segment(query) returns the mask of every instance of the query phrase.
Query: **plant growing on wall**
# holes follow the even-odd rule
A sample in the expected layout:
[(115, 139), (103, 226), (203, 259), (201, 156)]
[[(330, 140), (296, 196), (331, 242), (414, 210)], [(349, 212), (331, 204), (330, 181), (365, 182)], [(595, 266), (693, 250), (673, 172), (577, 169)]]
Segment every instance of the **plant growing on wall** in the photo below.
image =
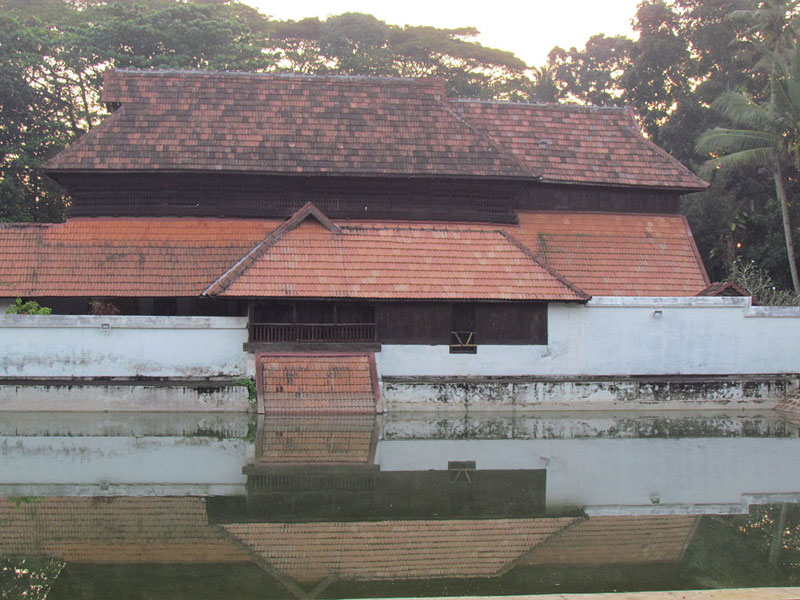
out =
[(38, 302), (32, 301), (23, 302), (21, 298), (17, 298), (14, 304), (6, 310), (6, 314), (18, 314), (41, 315), (48, 315), (52, 313), (52, 308), (40, 306)]

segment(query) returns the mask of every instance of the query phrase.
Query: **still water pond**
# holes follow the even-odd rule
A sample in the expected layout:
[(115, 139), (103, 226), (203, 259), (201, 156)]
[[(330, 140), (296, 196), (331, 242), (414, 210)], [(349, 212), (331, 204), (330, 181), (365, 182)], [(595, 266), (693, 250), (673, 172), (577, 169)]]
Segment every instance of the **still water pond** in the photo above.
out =
[(774, 413), (673, 413), (561, 413), (526, 415), (408, 414), (383, 417), (253, 417), (225, 414), (3, 414), (0, 418), (0, 598), (98, 599), (333, 598), (554, 593), (796, 585), (800, 582), (800, 441), (797, 426)]

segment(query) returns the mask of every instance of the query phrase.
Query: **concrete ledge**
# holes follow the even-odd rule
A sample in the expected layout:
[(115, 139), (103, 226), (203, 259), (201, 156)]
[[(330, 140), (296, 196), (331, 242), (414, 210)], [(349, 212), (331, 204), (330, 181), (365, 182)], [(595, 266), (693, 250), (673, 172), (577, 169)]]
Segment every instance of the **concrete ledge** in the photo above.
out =
[(83, 411), (100, 412), (104, 411), (181, 412), (247, 412), (251, 407), (246, 388), (228, 381), (217, 381), (103, 380), (38, 380), (18, 381), (0, 380), (0, 411)]
[(672, 410), (662, 411), (639, 408), (631, 411), (594, 411), (590, 414), (574, 411), (499, 412), (483, 411), (463, 412), (457, 411), (412, 413), (408, 412), (395, 412), (385, 416), (381, 439), (387, 441), (412, 440), (546, 440), (591, 439), (758, 438), (795, 438), (797, 429), (773, 410), (686, 410)]
[(465, 410), (622, 410), (641, 408), (658, 409), (775, 409), (780, 401), (800, 389), (800, 375), (760, 375), (756, 376), (684, 377), (643, 376), (634, 378), (479, 378), (464, 379), (424, 377), (403, 378), (395, 377), (382, 379), (382, 394), (389, 411)]
[(4, 412), (0, 421), (0, 436), (34, 437), (182, 437), (223, 439), (248, 437), (255, 427), (255, 416), (242, 412), (158, 412), (124, 411), (86, 412), (55, 412), (29, 411), (25, 412)]

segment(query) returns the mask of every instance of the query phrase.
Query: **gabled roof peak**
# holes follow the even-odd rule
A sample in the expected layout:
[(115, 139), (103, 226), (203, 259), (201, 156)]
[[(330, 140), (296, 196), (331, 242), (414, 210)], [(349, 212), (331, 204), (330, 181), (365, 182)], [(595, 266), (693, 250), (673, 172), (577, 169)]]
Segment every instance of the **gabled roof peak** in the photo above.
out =
[(289, 232), (311, 217), (317, 220), (320, 225), (332, 233), (337, 234), (341, 233), (341, 229), (336, 225), (318, 208), (311, 202), (307, 202), (302, 208), (297, 211), (288, 219), (278, 226), (203, 291), (201, 295), (215, 295), (221, 293), (274, 244)]
[(312, 202), (308, 202), (290, 217), (290, 218), (277, 228), (271, 235), (278, 233), (281, 229), (281, 234), (285, 233), (293, 229), (309, 218), (314, 218), (324, 227), (333, 233), (341, 233), (341, 229), (334, 223)]

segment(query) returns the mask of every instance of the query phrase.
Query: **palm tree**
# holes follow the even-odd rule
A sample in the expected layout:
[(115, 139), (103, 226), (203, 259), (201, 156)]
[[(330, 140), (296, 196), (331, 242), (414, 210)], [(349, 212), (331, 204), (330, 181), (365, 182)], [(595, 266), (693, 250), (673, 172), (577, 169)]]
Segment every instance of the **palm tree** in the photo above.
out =
[(707, 131), (700, 136), (696, 145), (696, 151), (714, 156), (711, 164), (717, 168), (733, 168), (745, 166), (764, 166), (771, 169), (782, 216), (785, 241), (793, 287), (796, 292), (800, 289), (785, 183), (784, 166), (791, 163), (795, 168), (800, 169), (800, 46), (794, 55), (788, 70), (777, 57), (773, 56), (775, 67), (770, 77), (770, 101), (762, 105), (755, 103), (744, 93), (725, 93), (711, 105), (731, 121), (735, 128), (716, 128)]

